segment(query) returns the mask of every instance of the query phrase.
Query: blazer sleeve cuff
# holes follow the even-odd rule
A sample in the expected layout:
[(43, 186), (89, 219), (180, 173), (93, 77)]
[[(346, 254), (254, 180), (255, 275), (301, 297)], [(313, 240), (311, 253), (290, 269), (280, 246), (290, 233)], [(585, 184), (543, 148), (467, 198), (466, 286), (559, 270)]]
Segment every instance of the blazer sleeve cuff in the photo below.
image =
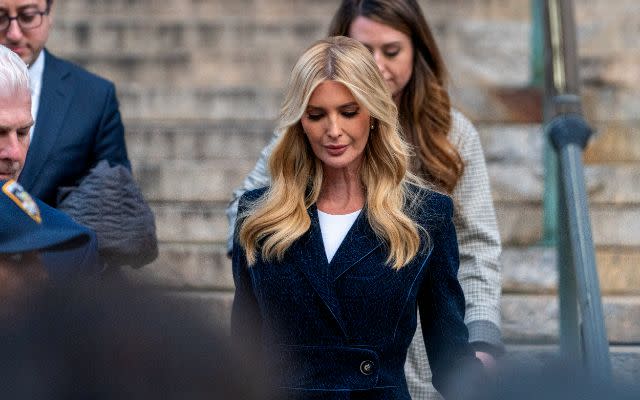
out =
[(480, 351), (487, 352), (493, 355), (494, 357), (499, 356), (504, 353), (505, 349), (502, 340), (500, 329), (492, 322), (484, 320), (471, 321), (467, 326), (469, 333), (469, 341), (473, 346), (476, 351)]

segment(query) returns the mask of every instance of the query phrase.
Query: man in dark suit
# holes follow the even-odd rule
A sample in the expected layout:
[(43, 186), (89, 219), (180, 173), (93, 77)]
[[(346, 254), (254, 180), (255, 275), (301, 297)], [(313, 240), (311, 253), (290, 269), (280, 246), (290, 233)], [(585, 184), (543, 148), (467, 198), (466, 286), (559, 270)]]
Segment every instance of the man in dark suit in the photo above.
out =
[[(64, 281), (97, 273), (99, 267), (95, 234), (88, 229), (75, 223), (66, 215), (33, 198), (15, 181), (21, 173), (29, 146), (29, 135), (33, 122), (31, 111), (31, 98), (29, 78), (26, 64), (13, 52), (0, 44), (0, 261), (0, 292), (4, 293), (25, 286), (34, 279), (46, 276), (54, 281)], [(79, 231), (86, 240), (73, 246), (53, 246), (58, 243), (66, 242), (68, 238), (64, 232)], [(34, 250), (42, 250), (35, 258)]]
[(0, 0), (0, 42), (18, 54), (29, 67), (32, 92), (32, 113), (35, 119), (30, 146), (25, 165), (19, 180), (26, 190), (43, 201), (57, 207), (57, 195), (59, 187), (74, 186), (101, 160), (106, 160), (112, 165), (122, 165), (130, 169), (124, 138), (124, 131), (113, 84), (70, 63), (55, 57), (44, 48), (52, 25), (54, 0)]

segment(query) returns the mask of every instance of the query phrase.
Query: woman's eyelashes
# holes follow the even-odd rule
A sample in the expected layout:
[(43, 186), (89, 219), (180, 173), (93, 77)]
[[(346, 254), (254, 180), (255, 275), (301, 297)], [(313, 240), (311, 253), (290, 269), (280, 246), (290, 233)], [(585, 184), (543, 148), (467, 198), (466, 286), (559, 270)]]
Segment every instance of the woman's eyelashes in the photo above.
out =
[(314, 113), (307, 113), (307, 118), (312, 121), (317, 121), (321, 119), (324, 115), (324, 113), (312, 112)]
[(355, 109), (353, 110), (345, 110), (341, 111), (341, 113), (344, 117), (348, 118), (352, 118), (358, 115), (359, 111), (360, 110)]
[(384, 54), (387, 58), (393, 58), (397, 56), (399, 54), (400, 50), (401, 49), (395, 49), (390, 51), (385, 49)]
[[(314, 110), (314, 111), (307, 112), (307, 119), (311, 120), (312, 121), (317, 121), (322, 119), (326, 114), (326, 113)], [(359, 113), (359, 109), (346, 109), (344, 110), (340, 110), (340, 114), (344, 117), (349, 119), (352, 118), (356, 117)]]

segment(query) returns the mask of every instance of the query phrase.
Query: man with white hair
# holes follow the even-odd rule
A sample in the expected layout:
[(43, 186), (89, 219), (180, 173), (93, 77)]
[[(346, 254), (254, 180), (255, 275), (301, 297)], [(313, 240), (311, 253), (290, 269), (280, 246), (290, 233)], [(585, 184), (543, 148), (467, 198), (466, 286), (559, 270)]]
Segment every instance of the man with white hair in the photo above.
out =
[[(70, 217), (47, 206), (38, 199), (34, 199), (16, 182), (24, 166), (30, 142), (30, 130), (34, 122), (31, 113), (31, 94), (29, 77), (27, 67), (18, 55), (0, 44), (0, 181), (2, 185), (0, 195), (0, 293), (9, 293), (8, 287), (21, 288), (26, 287), (15, 282), (34, 282), (34, 277), (47, 277), (57, 281), (67, 280), (82, 275), (90, 275), (98, 271), (97, 247), (95, 235), (91, 230), (72, 221)], [(67, 235), (62, 233), (67, 232), (75, 232), (87, 239), (80, 243), (76, 243), (72, 246), (57, 246), (76, 236), (75, 233)], [(38, 263), (29, 261), (37, 258)], [(41, 251), (37, 257), (35, 251)]]
[(29, 78), (26, 65), (15, 53), (3, 46), (0, 46), (0, 180), (17, 179), (24, 165), (30, 141), (30, 129), (34, 122), (31, 113), (31, 96)]
[(33, 195), (48, 204), (59, 208), (59, 188), (75, 186), (103, 159), (111, 165), (121, 165), (130, 171), (130, 167), (125, 144), (124, 131), (114, 85), (110, 82), (76, 65), (54, 56), (45, 48), (54, 22), (55, 0), (0, 0), (0, 43), (16, 53), (28, 66), (32, 95), (31, 112), (35, 121), (31, 139), (31, 146), (19, 183)]

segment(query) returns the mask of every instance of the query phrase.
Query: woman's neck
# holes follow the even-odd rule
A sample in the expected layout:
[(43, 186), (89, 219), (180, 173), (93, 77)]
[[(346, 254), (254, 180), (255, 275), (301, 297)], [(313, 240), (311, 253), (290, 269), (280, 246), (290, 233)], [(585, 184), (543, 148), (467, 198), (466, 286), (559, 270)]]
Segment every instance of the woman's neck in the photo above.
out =
[(337, 170), (324, 170), (323, 183), (316, 205), (319, 210), (326, 213), (335, 215), (352, 213), (363, 208), (365, 201), (365, 192), (358, 173), (345, 168)]

